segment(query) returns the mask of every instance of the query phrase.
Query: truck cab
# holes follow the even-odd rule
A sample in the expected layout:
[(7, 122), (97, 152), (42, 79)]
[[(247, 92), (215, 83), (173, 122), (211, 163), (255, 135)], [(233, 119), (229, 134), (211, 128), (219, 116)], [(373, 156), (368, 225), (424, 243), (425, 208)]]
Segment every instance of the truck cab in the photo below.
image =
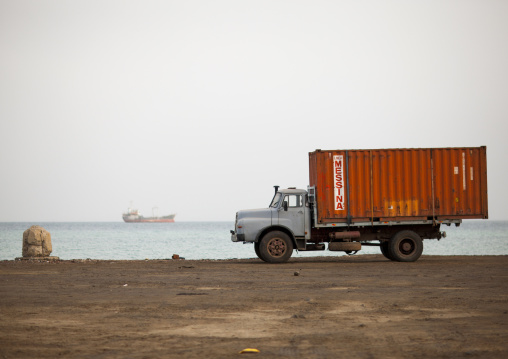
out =
[(293, 249), (305, 250), (306, 240), (310, 239), (311, 217), (311, 211), (307, 191), (302, 189), (290, 188), (280, 190), (275, 186), (276, 190), (269, 207), (265, 209), (241, 210), (236, 213), (235, 229), (231, 231), (231, 240), (235, 242), (254, 243), (256, 255), (264, 261), (274, 263), (287, 261), (292, 253)]

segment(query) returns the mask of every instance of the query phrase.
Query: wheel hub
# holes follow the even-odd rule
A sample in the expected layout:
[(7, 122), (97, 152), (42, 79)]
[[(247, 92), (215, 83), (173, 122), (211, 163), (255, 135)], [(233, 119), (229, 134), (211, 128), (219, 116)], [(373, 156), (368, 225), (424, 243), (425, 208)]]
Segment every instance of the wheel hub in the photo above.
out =
[(273, 238), (275, 239), (270, 240), (267, 247), (270, 254), (271, 255), (277, 257), (284, 255), (286, 251), (286, 245), (284, 241), (278, 238)]
[(400, 245), (400, 250), (403, 254), (408, 255), (412, 253), (415, 247), (414, 248), (414, 244), (411, 240), (407, 239), (405, 240), (403, 240)]

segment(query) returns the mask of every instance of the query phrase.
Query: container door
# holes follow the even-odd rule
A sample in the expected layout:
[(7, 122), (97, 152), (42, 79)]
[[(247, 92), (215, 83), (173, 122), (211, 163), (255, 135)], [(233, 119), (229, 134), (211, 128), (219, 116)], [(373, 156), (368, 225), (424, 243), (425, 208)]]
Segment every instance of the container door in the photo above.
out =
[(433, 150), (435, 209), (435, 214), (438, 219), (449, 218), (467, 218), (469, 217), (478, 218), (483, 215), (485, 219), (487, 215), (486, 208), (486, 202), (482, 199), (486, 197), (486, 169), (485, 160), (482, 160), (482, 156), (486, 151), (484, 147), (480, 148), (459, 148), (437, 149)]
[(287, 204), (287, 211), (284, 210), (284, 205), (280, 208), (279, 212), (279, 224), (284, 226), (288, 228), (293, 232), (295, 236), (304, 236), (305, 221), (303, 195), (301, 194), (289, 194), (284, 197), (284, 202), (288, 203)]

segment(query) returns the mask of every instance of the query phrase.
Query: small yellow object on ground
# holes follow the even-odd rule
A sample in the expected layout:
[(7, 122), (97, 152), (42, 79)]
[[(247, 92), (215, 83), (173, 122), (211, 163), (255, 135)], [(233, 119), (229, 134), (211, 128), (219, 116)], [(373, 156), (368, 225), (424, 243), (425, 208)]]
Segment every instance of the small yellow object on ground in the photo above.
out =
[(249, 353), (257, 353), (261, 352), (257, 349), (251, 348), (247, 348), (239, 352), (240, 354)]

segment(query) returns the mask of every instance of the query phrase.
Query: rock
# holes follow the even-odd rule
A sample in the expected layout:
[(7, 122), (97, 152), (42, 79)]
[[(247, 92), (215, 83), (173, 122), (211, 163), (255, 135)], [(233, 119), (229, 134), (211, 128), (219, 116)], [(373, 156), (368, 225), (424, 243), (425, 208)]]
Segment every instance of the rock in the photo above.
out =
[(22, 257), (46, 257), (51, 254), (52, 250), (51, 236), (49, 232), (42, 227), (33, 225), (28, 229), (24, 231), (23, 236), (23, 242)]
[(290, 318), (297, 319), (304, 319), (306, 318), (305, 315), (301, 314), (295, 314)]

